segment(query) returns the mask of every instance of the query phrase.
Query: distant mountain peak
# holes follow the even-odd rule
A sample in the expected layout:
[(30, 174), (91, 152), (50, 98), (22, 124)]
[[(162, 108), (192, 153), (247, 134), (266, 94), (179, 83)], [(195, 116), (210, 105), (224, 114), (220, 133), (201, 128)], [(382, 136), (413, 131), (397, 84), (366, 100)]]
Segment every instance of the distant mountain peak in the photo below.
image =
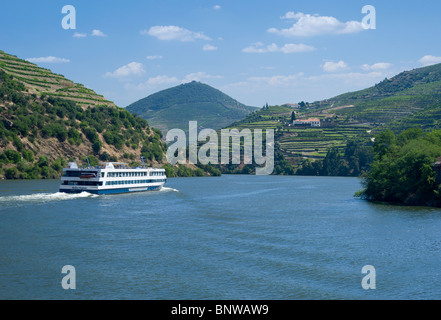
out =
[(208, 85), (197, 81), (191, 81), (155, 93), (137, 101), (128, 106), (127, 110), (144, 118), (153, 126), (158, 128), (164, 133), (170, 129), (177, 128), (188, 131), (188, 121), (198, 121), (198, 126), (206, 128), (219, 129), (225, 127), (234, 122), (242, 119), (250, 113), (257, 109), (256, 108), (245, 105), (232, 98), (219, 90)]

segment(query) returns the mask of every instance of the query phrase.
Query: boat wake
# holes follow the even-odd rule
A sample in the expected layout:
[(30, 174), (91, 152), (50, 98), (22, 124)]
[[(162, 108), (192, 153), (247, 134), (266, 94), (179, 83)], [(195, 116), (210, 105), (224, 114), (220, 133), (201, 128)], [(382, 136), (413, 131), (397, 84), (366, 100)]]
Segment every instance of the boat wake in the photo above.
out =
[(160, 190), (160, 191), (165, 192), (179, 192), (179, 190), (173, 188), (167, 187), (162, 187)]
[(55, 193), (40, 193), (25, 195), (8, 196), (0, 197), (0, 204), (9, 203), (35, 202), (40, 202), (59, 201), (76, 199), (81, 198), (94, 197), (98, 197), (98, 195), (94, 195), (87, 192), (83, 192), (76, 194), (69, 194), (61, 192), (57, 192)]

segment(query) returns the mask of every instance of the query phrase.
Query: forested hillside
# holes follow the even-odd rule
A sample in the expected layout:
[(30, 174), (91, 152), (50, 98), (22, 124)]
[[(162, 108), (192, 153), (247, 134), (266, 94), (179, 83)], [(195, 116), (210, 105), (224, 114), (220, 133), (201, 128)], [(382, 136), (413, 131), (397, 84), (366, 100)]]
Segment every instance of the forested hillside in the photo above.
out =
[[(101, 161), (124, 161), (130, 163), (140, 163), (139, 159), (142, 154), (151, 165), (164, 165), (166, 147), (161, 138), (161, 132), (150, 127), (145, 119), (134, 116), (126, 110), (115, 106), (89, 89), (83, 89), (92, 95), (86, 96), (68, 93), (54, 94), (38, 89), (41, 84), (38, 80), (29, 80), (25, 73), (42, 72), (48, 87), (40, 87), (50, 91), (49, 86), (59, 81), (64, 83), (60, 75), (55, 75), (46, 69), (41, 69), (37, 66), (2, 52), (0, 58), (0, 177), (29, 179), (38, 178), (55, 178), (59, 176), (62, 168), (70, 159), (85, 164), (87, 156), (91, 164)], [(11, 68), (12, 65), (17, 66), (29, 65), (18, 75), (18, 67)]]
[(161, 133), (157, 130), (150, 128), (144, 119), (131, 115), (128, 111), (116, 107), (100, 106), (83, 108), (75, 102), (52, 96), (31, 94), (26, 94), (26, 89), (22, 83), (13, 80), (11, 76), (0, 70), (0, 174), (8, 178), (54, 178), (59, 176), (61, 168), (70, 160), (76, 160), (85, 163), (87, 155), (92, 163), (102, 160), (137, 162), (142, 153), (151, 164), (158, 164), (164, 162), (165, 145), (161, 142)]

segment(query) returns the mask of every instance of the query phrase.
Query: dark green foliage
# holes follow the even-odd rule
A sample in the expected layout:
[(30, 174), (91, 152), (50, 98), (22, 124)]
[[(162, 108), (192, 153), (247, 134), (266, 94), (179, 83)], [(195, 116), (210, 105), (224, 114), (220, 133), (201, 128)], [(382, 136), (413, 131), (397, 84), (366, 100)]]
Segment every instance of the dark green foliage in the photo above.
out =
[(291, 123), (292, 122), (296, 120), (296, 116), (294, 111), (292, 111), (290, 121), (291, 119)]
[(285, 158), (281, 152), (277, 150), (276, 149), (275, 154), (274, 165), (275, 163), (273, 174), (280, 175), (294, 175), (295, 171), (291, 163), (287, 160)]
[(90, 164), (90, 166), (98, 166), (100, 162), (98, 158), (97, 157), (93, 155), (88, 155), (90, 156), (84, 157), (82, 159), (82, 165), (86, 165)]
[(21, 159), (21, 154), (18, 152), (14, 150), (5, 150), (4, 153), (3, 159), (8, 163), (12, 163), (17, 164)]
[(198, 164), (198, 167), (208, 174), (212, 176), (221, 176), (221, 170), (220, 170), (213, 165), (209, 164), (204, 165), (202, 164)]
[(67, 164), (65, 159), (61, 157), (60, 157), (50, 165), (56, 172), (61, 172), (64, 167), (66, 167), (66, 163)]
[(330, 148), (323, 160), (312, 161), (308, 158), (302, 162), (300, 168), (296, 171), (296, 175), (332, 176), (359, 176), (368, 169), (373, 159), (371, 143), (368, 141), (352, 140), (347, 143), (343, 153), (337, 148)]
[(40, 168), (44, 167), (48, 167), (50, 163), (49, 162), (48, 158), (45, 156), (40, 156), (38, 162), (39, 163), (37, 163)]
[(12, 167), (5, 170), (5, 178), (8, 179), (18, 179), (19, 177), (19, 172), (17, 168), (16, 167)]
[(169, 164), (167, 164), (162, 167), (166, 170), (166, 174), (168, 178), (175, 177), (188, 177), (205, 176), (205, 172), (200, 168), (195, 169), (182, 165), (173, 166)]
[(17, 150), (20, 152), (23, 150), (23, 145), (19, 138), (16, 136), (14, 136), (13, 139), (13, 143)]
[(92, 146), (92, 148), (95, 154), (99, 154), (101, 150), (102, 146), (102, 143), (99, 141), (95, 141)]
[(68, 137), (69, 143), (71, 143), (73, 145), (80, 145), (82, 142), (81, 133), (75, 129), (74, 128), (70, 128), (68, 131)]
[(89, 140), (92, 144), (100, 140), (99, 139), (96, 129), (92, 127), (85, 127), (87, 128), (83, 128), (83, 132), (85, 135)]
[(401, 133), (398, 137), (388, 132), (380, 134), (374, 146), (375, 153), (375, 160), (372, 164), (369, 173), (365, 174), (363, 182), (364, 189), (356, 195), (369, 200), (382, 201), (400, 203), (412, 205), (428, 205), (441, 206), (441, 185), (438, 185), (434, 169), (434, 164), (441, 155), (441, 130), (437, 130), (429, 133), (423, 133), (417, 129), (409, 129)]
[(33, 161), (34, 163), (34, 155), (33, 151), (29, 150), (23, 150), (22, 152), (23, 158), (27, 161), (32, 163)]

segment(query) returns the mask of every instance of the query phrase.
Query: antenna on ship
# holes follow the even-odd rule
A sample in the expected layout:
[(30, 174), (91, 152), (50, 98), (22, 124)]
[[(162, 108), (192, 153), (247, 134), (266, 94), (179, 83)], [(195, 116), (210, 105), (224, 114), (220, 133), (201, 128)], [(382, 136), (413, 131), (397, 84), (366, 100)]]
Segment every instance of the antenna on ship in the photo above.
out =
[(144, 156), (141, 156), (140, 158), (142, 162), (143, 166), (144, 169), (145, 167), (144, 158), (145, 160)]

